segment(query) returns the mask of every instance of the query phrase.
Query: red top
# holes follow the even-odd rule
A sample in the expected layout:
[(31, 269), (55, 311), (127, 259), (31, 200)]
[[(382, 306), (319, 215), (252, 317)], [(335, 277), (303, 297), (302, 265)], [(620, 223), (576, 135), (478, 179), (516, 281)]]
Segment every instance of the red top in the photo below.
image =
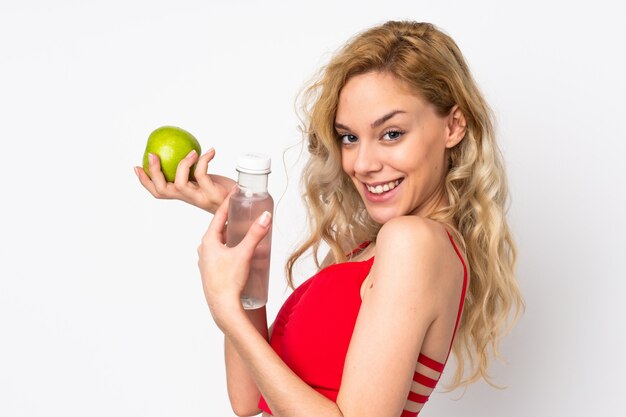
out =
[[(331, 400), (336, 401), (341, 382), (344, 365), (349, 345), (361, 304), (360, 289), (374, 261), (374, 257), (364, 261), (333, 264), (323, 269), (303, 283), (290, 295), (276, 317), (270, 343), (275, 352), (300, 378), (317, 391)], [(467, 286), (467, 269), (463, 259), (450, 234), (448, 233), (451, 242), (464, 267), (464, 281), (451, 347), (461, 315)], [(442, 372), (445, 365), (420, 354), (418, 358), (418, 362), (438, 372)], [(417, 383), (433, 389), (438, 381), (416, 372), (413, 379)], [(411, 391), (407, 399), (417, 403), (425, 403), (429, 396), (420, 395)], [(262, 396), (259, 403), (260, 409), (271, 414), (270, 409)], [(400, 417), (415, 417), (418, 413), (405, 410)], [(355, 250), (351, 255), (363, 248), (365, 244)]]

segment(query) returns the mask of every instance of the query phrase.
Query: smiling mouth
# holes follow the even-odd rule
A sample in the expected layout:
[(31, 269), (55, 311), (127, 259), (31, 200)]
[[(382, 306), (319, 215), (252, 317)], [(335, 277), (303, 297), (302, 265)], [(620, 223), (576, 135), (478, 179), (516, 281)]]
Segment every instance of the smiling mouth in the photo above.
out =
[(367, 189), (370, 193), (378, 195), (383, 194), (392, 190), (396, 187), (402, 182), (404, 178), (400, 178), (389, 182), (376, 185), (375, 186), (363, 183)]

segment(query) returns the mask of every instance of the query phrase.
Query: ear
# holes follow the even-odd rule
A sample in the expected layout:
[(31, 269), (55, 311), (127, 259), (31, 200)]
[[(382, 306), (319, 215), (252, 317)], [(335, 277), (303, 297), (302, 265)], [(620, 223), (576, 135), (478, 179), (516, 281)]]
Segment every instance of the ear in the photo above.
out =
[(447, 124), (447, 135), (445, 145), (447, 149), (449, 149), (457, 145), (464, 137), (467, 129), (467, 125), (465, 117), (457, 104), (451, 110), (448, 117)]

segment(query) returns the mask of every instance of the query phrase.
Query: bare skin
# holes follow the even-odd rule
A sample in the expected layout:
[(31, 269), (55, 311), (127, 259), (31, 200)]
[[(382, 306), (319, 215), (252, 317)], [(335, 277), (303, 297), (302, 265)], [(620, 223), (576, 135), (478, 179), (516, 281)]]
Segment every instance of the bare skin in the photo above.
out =
[[(229, 395), (236, 415), (257, 415), (259, 395), (263, 395), (276, 417), (320, 416), (341, 417), (398, 416), (402, 409), (417, 411), (422, 405), (406, 400), (409, 390), (429, 395), (411, 379), (416, 370), (434, 379), (440, 375), (415, 362), (420, 352), (440, 362), (445, 361), (453, 331), (462, 287), (463, 267), (449, 240), (445, 226), (424, 217), (445, 203), (442, 185), (448, 149), (460, 141), (464, 134), (464, 119), (457, 108), (443, 118), (435, 114), (431, 105), (409, 95), (384, 74), (367, 73), (353, 78), (342, 94), (337, 114), (341, 127), (337, 134), (349, 136), (342, 151), (342, 167), (358, 188), (372, 217), (384, 224), (375, 242), (352, 261), (375, 257), (371, 271), (361, 288), (362, 303), (346, 360), (337, 402), (330, 401), (307, 384), (287, 366), (269, 345), (265, 310), (246, 312), (239, 301), (239, 295), (245, 283), (253, 250), (269, 230), (272, 221), (259, 218), (240, 245), (231, 249), (224, 245), (228, 183), (206, 173), (211, 155), (198, 163), (199, 177), (196, 186), (184, 180), (195, 158), (191, 154), (184, 163), (187, 168), (173, 189), (159, 180), (158, 164), (151, 164), (152, 183), (138, 173), (141, 182), (156, 198), (176, 198), (216, 213), (198, 249), (200, 270), (205, 297), (214, 321), (224, 334)], [(370, 192), (369, 185), (402, 179), (401, 184), (389, 198)], [(406, 112), (373, 127), (374, 122), (398, 109)], [(390, 135), (393, 129), (404, 133)], [(191, 197), (201, 192), (207, 195)]]
[[(134, 167), (135, 172), (142, 186), (157, 199), (173, 199), (180, 200), (209, 212), (214, 213), (235, 184), (235, 181), (227, 177), (208, 173), (208, 165), (215, 155), (215, 150), (212, 148), (200, 157), (193, 151), (180, 162), (178, 166), (174, 183), (167, 183), (160, 167), (158, 156), (151, 154), (149, 160), (150, 177), (147, 176), (142, 167)], [(193, 173), (195, 181), (188, 180), (191, 167), (197, 162), (196, 168)]]
[[(327, 399), (292, 372), (272, 349), (241, 306), (238, 295), (246, 279), (245, 265), (249, 256), (249, 248), (262, 239), (269, 228), (258, 223), (249, 230), (249, 242), (241, 248), (224, 248), (223, 232), (227, 202), (219, 208), (199, 248), (199, 262), (206, 299), (215, 322), (232, 344), (247, 373), (272, 409), (274, 416), (303, 416), (318, 415), (342, 417), (398, 416), (403, 408), (416, 412), (422, 405), (406, 400), (409, 389), (425, 395), (431, 392), (411, 381), (416, 370), (435, 379), (439, 375), (415, 362), (420, 352), (440, 362), (445, 362), (456, 319), (462, 287), (463, 267), (449, 239), (444, 226), (424, 217), (445, 203), (442, 185), (448, 150), (464, 137), (464, 119), (457, 109), (443, 117), (436, 114), (434, 108), (420, 98), (407, 93), (394, 79), (382, 74), (369, 73), (353, 77), (344, 87), (337, 112), (341, 126), (337, 133), (344, 138), (342, 152), (343, 169), (353, 180), (366, 203), (368, 213), (383, 224), (375, 245), (362, 257), (376, 255), (370, 274), (361, 289), (362, 303), (346, 359), (340, 390), (336, 403)], [(386, 196), (371, 191), (372, 185), (400, 180), (400, 185)], [(232, 405), (244, 415), (258, 413), (255, 395), (249, 403)], [(374, 123), (398, 109), (404, 111), (382, 123)], [(402, 134), (388, 135), (394, 129)]]

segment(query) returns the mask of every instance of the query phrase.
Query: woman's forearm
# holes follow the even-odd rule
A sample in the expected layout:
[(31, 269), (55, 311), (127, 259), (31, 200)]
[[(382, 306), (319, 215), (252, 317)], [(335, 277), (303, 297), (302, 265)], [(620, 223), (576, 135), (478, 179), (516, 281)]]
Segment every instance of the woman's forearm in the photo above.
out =
[[(255, 382), (245, 364), (234, 347), (228, 336), (224, 336), (224, 348), (228, 395), (230, 400), (231, 406), (236, 415), (241, 416), (250, 416), (259, 414), (258, 402), (260, 398), (260, 392)], [(266, 307), (253, 310), (246, 310), (246, 314), (250, 322), (262, 337), (268, 341), (268, 329), (267, 324)]]
[(248, 370), (249, 374), (270, 407), (275, 417), (308, 417), (312, 416), (321, 417), (344, 417), (335, 403), (322, 395), (309, 386), (292, 371), (273, 350), (266, 340), (258, 331), (254, 331), (256, 326), (243, 314), (232, 314), (226, 325), (222, 328), (231, 346), (242, 362), (242, 366)]
[(214, 321), (235, 349), (238, 356), (229, 355), (230, 360), (239, 361), (240, 365), (231, 369), (233, 373), (228, 384), (230, 388), (236, 390), (239, 383), (238, 378), (248, 378), (248, 374), (241, 370), (245, 368), (272, 410), (275, 417), (343, 417), (336, 404), (316, 391), (295, 374), (277, 354), (268, 343), (265, 312), (250, 313), (244, 310), (240, 300), (240, 295), (244, 288), (249, 275), (250, 265), (255, 249), (268, 232), (271, 225), (271, 219), (266, 212), (253, 222), (243, 240), (236, 246), (231, 248), (225, 245), (224, 234), (228, 210), (228, 198), (216, 212), (198, 249), (199, 259), (198, 264), (202, 279), (203, 289), (208, 306)]

